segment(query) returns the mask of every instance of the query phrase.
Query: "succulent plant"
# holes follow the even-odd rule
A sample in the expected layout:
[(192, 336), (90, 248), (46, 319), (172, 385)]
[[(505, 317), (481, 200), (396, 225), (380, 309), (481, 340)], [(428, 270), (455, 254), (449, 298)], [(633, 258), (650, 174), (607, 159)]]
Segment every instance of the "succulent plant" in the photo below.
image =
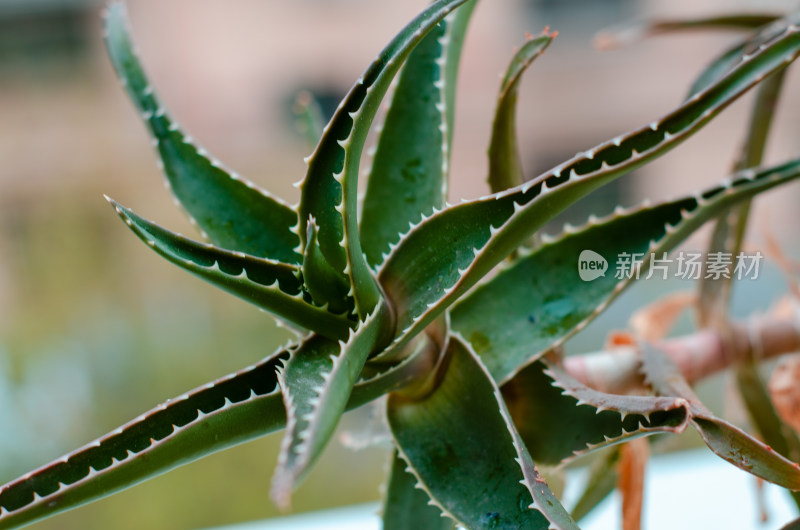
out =
[[(513, 56), (501, 85), (489, 154), (491, 195), (453, 205), (447, 203), (456, 81), (463, 40), (476, 0), (436, 0), (397, 34), (347, 93), (308, 158), (299, 204), (292, 207), (230, 170), (193, 143), (160, 103), (134, 52), (122, 3), (111, 4), (105, 17), (106, 41), (111, 61), (152, 136), (168, 186), (205, 241), (194, 241), (160, 226), (108, 199), (135, 235), (172, 263), (276, 316), (299, 331), (299, 339), (252, 366), (174, 398), (91, 443), (0, 488), (0, 529), (16, 528), (113, 493), (198, 458), (270, 432), (286, 429), (270, 495), (279, 506), (287, 507), (293, 490), (312, 468), (345, 411), (383, 397), (395, 449), (383, 513), (385, 528), (451, 528), (455, 522), (469, 528), (577, 528), (576, 520), (610, 490), (606, 476), (619, 466), (620, 451), (605, 452), (580, 504), (568, 513), (538, 466), (560, 466), (582, 455), (659, 433), (679, 433), (691, 425), (714, 452), (747, 472), (792, 490), (800, 489), (800, 467), (788, 458), (791, 439), (779, 425), (766, 426), (761, 433), (777, 450), (712, 414), (695, 396), (686, 379), (696, 379), (670, 357), (676, 343), (636, 341), (641, 361), (630, 374), (649, 392), (635, 395), (589, 388), (580, 370), (559, 355), (559, 347), (607, 307), (636, 278), (610, 272), (586, 283), (578, 277), (578, 257), (585, 248), (604, 256), (642, 255), (641, 272), (709, 220), (718, 220), (714, 248), (736, 253), (744, 230), (729, 238), (731, 212), (742, 227), (750, 198), (800, 177), (800, 158), (772, 167), (758, 167), (783, 70), (800, 54), (800, 30), (793, 17), (738, 16), (638, 27), (638, 34), (701, 27), (738, 27), (747, 31), (745, 40), (716, 59), (694, 84), (686, 100), (662, 118), (596, 146), (531, 179), (522, 176), (515, 130), (517, 89), (523, 73), (556, 37), (547, 31), (526, 41)], [(731, 177), (710, 188), (673, 200), (624, 209), (553, 237), (536, 236), (546, 222), (597, 188), (655, 159), (698, 131), (737, 98), (761, 82), (744, 155)], [(701, 282), (704, 323), (716, 322), (736, 339), (736, 327), (725, 320), (724, 302), (729, 283)], [(398, 78), (372, 158), (362, 204), (358, 198), (360, 163), (370, 129), (394, 78)], [(771, 407), (751, 366), (741, 365), (740, 378), (757, 412)], [(764, 355), (784, 353), (777, 345)]]

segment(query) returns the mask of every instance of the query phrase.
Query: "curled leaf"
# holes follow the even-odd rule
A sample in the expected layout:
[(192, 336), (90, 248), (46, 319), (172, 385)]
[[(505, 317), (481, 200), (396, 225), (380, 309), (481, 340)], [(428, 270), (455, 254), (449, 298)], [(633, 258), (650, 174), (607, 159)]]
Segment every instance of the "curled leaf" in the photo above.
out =
[(519, 86), (524, 72), (549, 46), (556, 34), (550, 34), (546, 31), (541, 35), (527, 40), (513, 56), (502, 81), (492, 128), (492, 134), (489, 147), (489, 174), (488, 179), (491, 191), (495, 193), (523, 184), (524, 178), (519, 156), (516, 127), (516, 111)]
[(547, 361), (538, 361), (524, 369), (502, 387), (503, 395), (515, 424), (536, 462), (555, 465), (571, 460), (576, 456), (639, 437), (666, 432), (681, 433), (688, 424), (689, 415), (688, 404), (682, 399), (616, 395), (596, 391), (578, 382), (559, 367)]
[(715, 416), (701, 403), (672, 360), (651, 344), (642, 346), (643, 357), (642, 370), (651, 386), (658, 394), (682, 397), (690, 402), (691, 423), (706, 444), (714, 453), (735, 466), (756, 476), (792, 490), (800, 490), (800, 465), (782, 456), (768, 446), (738, 428)]

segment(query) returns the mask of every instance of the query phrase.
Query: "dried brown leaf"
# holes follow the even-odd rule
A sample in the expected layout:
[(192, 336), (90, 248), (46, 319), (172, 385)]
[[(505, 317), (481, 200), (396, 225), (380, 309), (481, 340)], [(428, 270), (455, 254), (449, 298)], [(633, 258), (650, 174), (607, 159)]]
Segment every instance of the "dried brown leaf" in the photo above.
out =
[(617, 485), (622, 498), (622, 530), (640, 530), (643, 503), (644, 483), (646, 464), (649, 457), (649, 442), (642, 438), (631, 441), (623, 446), (621, 453), (621, 458), (618, 468), (618, 480)]

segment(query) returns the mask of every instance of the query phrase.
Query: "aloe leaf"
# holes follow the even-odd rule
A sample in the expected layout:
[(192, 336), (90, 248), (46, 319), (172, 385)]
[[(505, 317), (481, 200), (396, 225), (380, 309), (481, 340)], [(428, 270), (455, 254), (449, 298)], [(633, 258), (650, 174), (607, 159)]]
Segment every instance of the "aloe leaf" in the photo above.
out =
[(437, 343), (425, 337), (421, 337), (420, 341), (410, 354), (401, 361), (391, 365), (372, 366), (368, 365), (362, 370), (361, 377), (353, 388), (348, 405), (348, 410), (360, 404), (366, 403), (394, 391), (403, 390), (416, 387), (429, 376), (434, 369), (440, 356), (440, 348)]
[(517, 141), (516, 124), (516, 112), (519, 86), (524, 72), (547, 48), (555, 36), (544, 33), (536, 38), (529, 38), (513, 57), (502, 80), (497, 107), (495, 112), (489, 149), (489, 172), (488, 181), (493, 194), (522, 184), (524, 180)]
[(787, 26), (791, 24), (792, 20), (789, 16), (782, 19), (778, 19), (768, 24), (755, 34), (733, 45), (713, 60), (702, 72), (692, 84), (686, 99), (689, 100), (697, 94), (705, 90), (727, 74), (746, 56), (756, 52), (762, 46), (766, 45), (785, 31)]
[[(281, 429), (286, 425), (285, 407), (279, 391), (276, 372), (297, 346), (280, 349), (260, 363), (224, 377), (168, 401), (99, 439), (7, 484), (0, 487), (0, 529), (13, 528), (39, 520), (110, 495), (200, 458)], [(346, 408), (352, 409), (412, 383), (431, 370), (437, 357), (420, 348), (402, 362), (357, 382)]]
[(445, 61), (445, 85), (444, 89), (446, 108), (451, 110), (446, 112), (448, 137), (448, 145), (452, 146), (454, 129), (458, 72), (467, 29), (478, 0), (468, 0), (452, 14), (447, 19), (449, 33)]
[(737, 383), (750, 416), (756, 428), (766, 443), (782, 455), (793, 460), (800, 458), (800, 439), (794, 431), (782, 422), (773, 405), (763, 381), (754, 362), (745, 362), (738, 368), (736, 375)]
[(223, 248), (294, 264), (299, 264), (301, 257), (296, 250), (300, 241), (291, 228), (297, 224), (297, 214), (290, 207), (242, 177), (223, 168), (221, 163), (196, 146), (193, 142), (168, 115), (155, 93), (135, 53), (128, 29), (126, 12), (123, 2), (115, 2), (109, 6), (105, 20), (107, 49), (115, 70), (154, 138), (154, 144), (159, 154), (168, 186), (191, 219), (210, 241)]
[[(323, 374), (330, 373), (335, 358), (340, 352), (340, 347), (337, 342), (318, 336), (311, 336), (296, 350), (292, 354), (284, 369), (279, 370), (278, 377), (285, 405), (287, 422), (278, 462), (279, 470), (293, 466), (301, 454), (298, 447), (302, 444), (302, 435), (308, 430), (315, 400), (321, 391), (325, 380)], [(280, 506), (284, 507), (288, 505), (292, 485), (288, 485), (290, 489), (287, 493), (281, 492)], [(286, 473), (276, 470), (274, 485), (279, 473)], [(273, 488), (273, 498), (277, 495)]]
[(276, 369), (287, 356), (286, 350), (280, 350), (258, 364), (170, 400), (93, 442), (0, 488), (0, 529), (15, 528), (107, 496), (152, 477), (215, 452), (278, 429), (284, 425), (285, 414), (277, 384)]
[(324, 132), (320, 142), (308, 161), (308, 171), (301, 185), (300, 220), (299, 232), (305, 246), (306, 223), (311, 216), (316, 219), (320, 228), (318, 236), (321, 251), (332, 267), (339, 272), (348, 275), (359, 315), (362, 319), (373, 310), (381, 298), (380, 290), (363, 254), (358, 233), (357, 206), (357, 189), (360, 158), (371, 123), (393, 78), (408, 56), (430, 30), (448, 14), (466, 0), (438, 0), (414, 19), (393, 39), (368, 68), (343, 100)]
[(169, 231), (141, 217), (109, 198), (118, 214), (135, 234), (160, 255), (176, 265), (233, 294), (261, 308), (274, 313), (301, 327), (313, 330), (323, 335), (336, 339), (347, 337), (351, 324), (344, 314), (335, 314), (323, 308), (314, 306), (305, 299), (303, 287), (297, 277), (298, 269), (294, 266), (226, 250), (190, 240), (178, 234)]
[(393, 456), (389, 482), (383, 509), (383, 530), (450, 530), (453, 526), (453, 522), (444, 516), (438, 508), (429, 504), (430, 498), (424, 490), (417, 488), (417, 481), (414, 475), (407, 469), (407, 465), (395, 452)]
[[(746, 139), (740, 155), (733, 169), (740, 170), (760, 165), (762, 161), (766, 143), (781, 90), (786, 70), (784, 69), (775, 73), (758, 87), (748, 126)], [(698, 312), (700, 326), (721, 325), (727, 318), (727, 308), (729, 301), (733, 277), (732, 266), (728, 266), (728, 275), (715, 278), (703, 269), (702, 280), (699, 285)], [(713, 253), (727, 253), (733, 256), (738, 256), (741, 250), (750, 209), (750, 200), (745, 200), (740, 204), (723, 212), (716, 221), (708, 251), (709, 255)]]
[(785, 458), (769, 447), (738, 428), (715, 416), (701, 403), (672, 360), (653, 345), (649, 344), (642, 347), (642, 371), (647, 381), (657, 394), (681, 397), (689, 402), (692, 424), (708, 447), (716, 454), (733, 465), (753, 475), (791, 490), (800, 490), (800, 465)]
[(732, 263), (725, 266), (724, 273), (716, 278), (708, 271), (709, 261), (704, 261), (698, 285), (698, 294), (696, 307), (698, 325), (702, 328), (713, 326), (723, 326), (727, 318), (728, 305), (733, 274), (733, 261), (739, 253), (746, 223), (750, 208), (750, 200), (746, 200), (727, 211), (723, 211), (715, 220), (707, 252), (708, 256), (715, 255), (722, 256), (729, 255)]
[(317, 238), (318, 228), (312, 219), (307, 226), (307, 242), (304, 252), (302, 270), (303, 268), (303, 284), (308, 291), (315, 303), (321, 306), (325, 306), (334, 313), (349, 313), (352, 309), (352, 305), (348, 303), (349, 283), (331, 267), (322, 255)]
[(319, 103), (309, 91), (302, 91), (297, 95), (293, 109), (299, 121), (299, 129), (303, 134), (310, 149), (313, 149), (318, 143), (322, 135), (324, 124), (322, 113)]
[(571, 514), (576, 521), (580, 521), (614, 491), (618, 477), (616, 467), (620, 458), (620, 446), (614, 446), (607, 451), (590, 465), (586, 482), (582, 492), (571, 512)]
[(646, 20), (600, 32), (595, 39), (595, 45), (602, 49), (609, 49), (628, 45), (658, 35), (687, 31), (708, 30), (755, 30), (780, 19), (781, 15), (769, 13), (743, 13), (685, 19), (658, 19)]
[(402, 239), (379, 270), (379, 280), (397, 315), (397, 338), (385, 357), (391, 357), (408, 339), (419, 331), (554, 215), (584, 195), (670, 149), (699, 129), (725, 107), (764, 77), (791, 62), (800, 51), (800, 29), (791, 25), (781, 36), (743, 60), (733, 71), (708, 89), (659, 121), (591, 149), (523, 185), (505, 192), (454, 206), (427, 218)]
[(367, 184), (360, 227), (363, 250), (371, 267), (381, 262), (390, 248), (409, 227), (410, 223), (418, 222), (421, 215), (443, 207), (446, 197), (451, 147), (454, 92), (464, 31), (457, 31), (465, 26), (476, 3), (471, 1), (449, 15), (425, 36), (409, 56), (400, 74), (385, 121), (381, 130)]
[(750, 39), (744, 39), (727, 49), (713, 60), (701, 73), (692, 84), (686, 97), (687, 100), (706, 89), (719, 79), (728, 73), (740, 62), (746, 51), (750, 46)]
[(642, 396), (613, 395), (594, 390), (577, 381), (557, 366), (547, 361), (539, 361), (527, 367), (502, 387), (503, 395), (515, 425), (535, 461), (542, 464), (557, 465), (592, 451), (643, 436), (667, 432), (681, 433), (689, 423), (688, 403), (683, 399)]
[(367, 358), (380, 338), (386, 316), (381, 307), (361, 323), (357, 330), (352, 332), (346, 343), (341, 341), (337, 343), (326, 339), (312, 337), (293, 353), (284, 370), (279, 376), (287, 412), (287, 428), (284, 437), (278, 464), (273, 480), (271, 494), (277, 505), (288, 508), (292, 491), (305, 476), (321, 453), (334, 431), (347, 404)]
[[(515, 372), (550, 348), (560, 345), (606, 308), (608, 304), (635, 280), (635, 275), (630, 275), (616, 262), (623, 253), (642, 257), (640, 275), (645, 276), (654, 255), (659, 258), (723, 209), (743, 199), (789, 181), (800, 176), (800, 160), (756, 172), (749, 170), (733, 175), (728, 182), (684, 198), (652, 206), (645, 205), (625, 211), (620, 210), (604, 219), (594, 219), (582, 228), (571, 228), (556, 239), (544, 239), (539, 247), (474, 290), (453, 306), (451, 313), (452, 327), (470, 342), (496, 380), (502, 383), (512, 377)], [(590, 281), (581, 280), (579, 270), (581, 255), (586, 249), (591, 251), (608, 263), (608, 269)]]
[[(792, 430), (784, 425), (774, 408), (754, 362), (748, 360), (735, 368), (737, 386), (750, 417), (762, 439), (781, 455), (793, 460), (800, 458), (800, 441)], [(785, 68), (774, 74), (759, 87), (751, 113), (745, 142), (735, 167), (741, 169), (758, 165), (762, 160), (768, 135), (786, 72)], [(733, 278), (732, 270), (728, 276), (715, 279), (706, 276), (705, 269), (700, 286), (698, 302), (698, 319), (701, 326), (726, 326), (727, 312)], [(738, 256), (741, 250), (750, 209), (751, 200), (747, 200), (719, 215), (713, 231), (708, 253), (729, 253), (733, 256)], [(800, 505), (800, 492), (790, 492), (796, 504)]]
[(501, 398), (499, 390), (473, 353), (457, 338), (451, 337), (438, 386), (429, 394), (420, 399), (405, 397), (397, 393), (390, 394), (387, 406), (389, 423), (400, 454), (434, 503), (446, 514), (470, 529), (491, 528), (578, 528), (547, 486), (516, 432)]
[[(774, 407), (756, 366), (755, 362), (746, 362), (736, 368), (736, 380), (738, 388), (751, 420), (764, 442), (781, 455), (796, 462), (800, 455), (800, 440), (793, 430), (782, 422)], [(793, 500), (800, 508), (800, 492), (790, 491)]]
[(739, 468), (763, 479), (792, 490), (800, 490), (800, 470), (797, 463), (791, 461), (779, 455), (769, 447), (738, 428), (718, 418), (711, 417), (695, 414), (692, 421), (707, 446), (720, 457)]

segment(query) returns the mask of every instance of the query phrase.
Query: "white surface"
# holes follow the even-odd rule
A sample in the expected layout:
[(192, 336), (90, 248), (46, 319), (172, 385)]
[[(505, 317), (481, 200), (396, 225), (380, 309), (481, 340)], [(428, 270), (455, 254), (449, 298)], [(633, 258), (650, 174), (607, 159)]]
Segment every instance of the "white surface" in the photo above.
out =
[[(778, 529), (785, 523), (797, 517), (796, 509), (789, 495), (783, 489), (765, 482), (763, 495), (769, 516), (769, 522), (760, 525), (756, 497), (756, 478), (734, 467), (706, 450), (698, 450), (657, 457), (651, 460), (647, 470), (643, 524), (644, 530), (700, 530), (723, 529), (727, 530), (768, 529)], [(581, 527), (587, 530), (618, 530), (620, 526), (620, 500), (616, 491), (582, 521)], [(567, 496), (579, 485), (577, 480), (573, 480)]]
[(378, 514), (380, 506), (377, 502), (367, 504), (351, 506), (267, 520), (262, 522), (247, 523), (215, 528), (215, 530), (317, 530), (321, 529), (328, 530), (379, 530), (381, 526)]
[[(797, 516), (794, 505), (785, 491), (773, 485), (765, 483), (763, 493), (770, 518), (766, 524), (760, 524), (756, 499), (756, 479), (726, 463), (706, 449), (656, 457), (650, 461), (647, 471), (643, 525), (644, 530), (723, 530), (776, 529)], [(221, 527), (215, 530), (378, 530), (382, 527), (378, 516), (379, 504), (372, 503), (257, 522)], [(615, 492), (580, 523), (583, 530), (620, 530), (620, 500)], [(565, 501), (569, 507), (581, 488), (582, 473), (576, 472), (569, 477)]]

